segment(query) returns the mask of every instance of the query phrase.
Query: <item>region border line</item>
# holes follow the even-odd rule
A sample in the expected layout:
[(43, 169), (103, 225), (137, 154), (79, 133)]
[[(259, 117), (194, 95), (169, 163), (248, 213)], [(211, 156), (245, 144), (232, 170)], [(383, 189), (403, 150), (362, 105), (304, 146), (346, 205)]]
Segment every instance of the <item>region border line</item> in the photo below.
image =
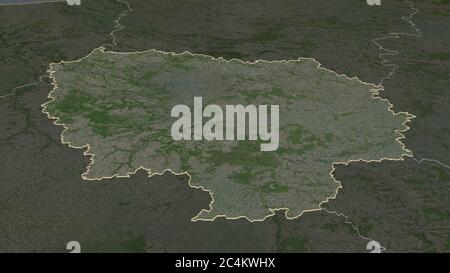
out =
[[(298, 57), (298, 59), (286, 60), (277, 60), (271, 61), (260, 59), (253, 61), (245, 61), (235, 58), (227, 60), (222, 57), (214, 57), (209, 55), (193, 53), (186, 51), (179, 53), (149, 49), (142, 51), (125, 52), (107, 51), (105, 47), (101, 46), (94, 49), (87, 55), (77, 60), (67, 61), (61, 61), (57, 63), (50, 63), (49, 76), (52, 80), (53, 89), (49, 92), (48, 97), (50, 100), (41, 105), (43, 107), (42, 112), (46, 114), (49, 119), (52, 119), (55, 125), (63, 126), (64, 129), (61, 134), (61, 142), (72, 148), (79, 149), (88, 148), (82, 153), (90, 158), (90, 162), (85, 171), (81, 176), (83, 180), (99, 180), (115, 178), (126, 178), (142, 169), (147, 171), (150, 177), (157, 174), (161, 175), (168, 171), (177, 176), (182, 175), (189, 175), (188, 185), (193, 188), (202, 190), (209, 193), (211, 197), (211, 201), (208, 210), (203, 209), (195, 216), (190, 221), (213, 221), (217, 218), (221, 217), (230, 220), (245, 218), (250, 222), (260, 222), (270, 217), (274, 216), (276, 211), (284, 210), (286, 219), (295, 219), (301, 217), (304, 213), (323, 210), (322, 205), (336, 198), (339, 190), (343, 187), (341, 182), (335, 179), (333, 174), (336, 164), (342, 164), (347, 165), (353, 162), (380, 162), (385, 160), (398, 161), (403, 161), (405, 156), (412, 157), (412, 151), (407, 149), (402, 140), (406, 137), (402, 133), (411, 128), (405, 124), (410, 122), (416, 116), (407, 112), (394, 112), (393, 107), (389, 100), (380, 97), (379, 92), (385, 88), (383, 86), (365, 82), (356, 76), (351, 77), (345, 74), (339, 74), (332, 70), (323, 67), (322, 64), (313, 58)], [(88, 178), (87, 175), (91, 167), (95, 162), (95, 154), (90, 152), (91, 148), (89, 143), (82, 146), (74, 146), (69, 142), (64, 140), (63, 135), (68, 128), (65, 124), (58, 122), (59, 118), (51, 116), (46, 109), (46, 105), (55, 99), (51, 94), (57, 90), (58, 86), (55, 76), (55, 72), (52, 68), (53, 65), (75, 63), (80, 62), (89, 57), (98, 51), (104, 54), (128, 55), (133, 54), (142, 54), (150, 52), (154, 52), (167, 55), (177, 56), (186, 54), (191, 56), (208, 58), (216, 61), (229, 62), (239, 62), (244, 64), (253, 65), (261, 62), (268, 63), (300, 62), (307, 60), (314, 62), (317, 69), (321, 69), (340, 77), (344, 77), (349, 80), (357, 80), (360, 84), (373, 87), (370, 90), (373, 99), (384, 101), (388, 104), (388, 109), (394, 116), (402, 114), (406, 116), (406, 120), (402, 124), (405, 129), (398, 129), (394, 130), (399, 136), (395, 139), (401, 146), (404, 153), (398, 158), (382, 158), (371, 160), (367, 160), (360, 158), (341, 162), (339, 161), (333, 162), (331, 170), (329, 174), (332, 179), (338, 186), (334, 194), (328, 197), (324, 201), (320, 202), (317, 208), (304, 210), (299, 214), (293, 217), (288, 217), (287, 214), (290, 209), (285, 207), (273, 208), (266, 208), (272, 213), (260, 219), (251, 219), (244, 215), (230, 217), (226, 215), (217, 215), (210, 219), (202, 219), (198, 216), (204, 212), (212, 212), (212, 206), (215, 201), (213, 192), (201, 186), (195, 186), (191, 184), (191, 177), (187, 171), (179, 172), (175, 172), (170, 169), (165, 169), (161, 172), (152, 172), (150, 168), (140, 166), (129, 172), (124, 175), (115, 174), (111, 176), (106, 176), (98, 178)]]

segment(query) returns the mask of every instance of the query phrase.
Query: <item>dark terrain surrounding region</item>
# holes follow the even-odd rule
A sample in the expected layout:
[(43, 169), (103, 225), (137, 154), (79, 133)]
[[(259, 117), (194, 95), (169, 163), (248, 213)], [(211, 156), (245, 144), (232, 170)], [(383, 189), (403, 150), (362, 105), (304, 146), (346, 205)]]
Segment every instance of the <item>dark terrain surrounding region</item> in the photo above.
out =
[[(250, 223), (244, 220), (205, 222), (189, 222), (195, 213), (209, 204), (209, 194), (187, 187), (187, 178), (168, 175), (149, 177), (142, 171), (129, 178), (98, 181), (83, 181), (80, 177), (89, 160), (79, 151), (60, 143), (61, 128), (53, 125), (40, 110), (51, 87), (46, 81), (38, 85), (18, 89), (16, 95), (0, 99), (0, 111), (4, 118), (0, 122), (0, 152), (5, 155), (0, 163), (0, 251), (65, 251), (67, 241), (78, 240), (84, 251), (173, 251), (200, 252), (288, 251), (299, 252), (365, 251), (366, 240), (361, 238), (345, 218), (322, 211), (307, 213), (297, 220), (286, 220), (280, 213), (261, 223)], [(370, 7), (364, 1), (350, 0), (337, 1), (287, 0), (259, 1), (128, 1), (133, 11), (119, 21), (126, 27), (116, 33), (118, 47), (107, 47), (112, 50), (129, 51), (152, 49), (181, 52), (186, 51), (246, 60), (265, 59), (294, 59), (300, 57), (313, 57), (330, 69), (376, 83), (389, 74), (391, 67), (382, 65), (379, 58), (380, 50), (372, 40), (392, 32), (418, 33), (401, 17), (413, 13), (408, 2), (384, 0), (382, 7)], [(377, 240), (390, 251), (450, 251), (450, 169), (432, 162), (419, 163), (410, 158), (402, 162), (358, 163), (337, 167), (335, 175), (344, 185), (337, 198), (326, 205), (328, 210), (346, 214), (363, 235)], [(445, 1), (413, 1), (420, 11), (413, 19), (424, 37), (402, 35), (400, 39), (384, 39), (379, 43), (401, 53), (388, 59), (401, 66), (391, 80), (386, 80), (383, 95), (393, 103), (396, 111), (408, 111), (416, 115), (405, 142), (419, 160), (424, 156), (449, 164), (449, 125), (447, 121), (450, 97), (449, 60), (449, 44), (450, 4)], [(102, 44), (112, 43), (110, 33), (114, 28), (113, 22), (127, 7), (116, 1), (84, 1), (81, 8), (71, 8), (63, 3), (32, 5), (33, 14), (15, 7), (0, 7), (0, 24), (1, 95), (20, 85), (36, 81), (52, 61), (77, 59)]]
[(343, 181), (344, 188), (335, 202), (331, 202), (326, 206), (330, 210), (344, 211), (357, 226), (362, 234), (376, 239), (386, 247), (388, 252), (450, 252), (450, 208), (449, 204), (450, 188), (450, 171), (433, 163), (425, 162), (420, 164), (412, 159), (408, 159), (404, 162), (360, 163), (353, 163), (349, 168), (338, 168), (335, 175)]
[(126, 9), (126, 5), (117, 1), (98, 0), (94, 1), (83, 1), (83, 5), (78, 7), (72, 7), (64, 2), (21, 5), (0, 5), (0, 97), (12, 92), (15, 87), (38, 81), (40, 76), (45, 75), (50, 63), (55, 62), (78, 59), (88, 54), (94, 48), (104, 44), (110, 43), (112, 38), (110, 34), (114, 27), (114, 20)]

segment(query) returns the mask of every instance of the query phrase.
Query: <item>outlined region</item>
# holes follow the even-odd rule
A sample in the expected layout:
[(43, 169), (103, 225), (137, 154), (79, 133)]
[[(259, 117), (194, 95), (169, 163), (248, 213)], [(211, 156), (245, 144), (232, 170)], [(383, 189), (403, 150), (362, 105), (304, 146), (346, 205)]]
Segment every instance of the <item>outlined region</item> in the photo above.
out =
[[(405, 125), (413, 116), (407, 113), (394, 113), (388, 101), (378, 96), (383, 87), (362, 82), (358, 78), (341, 75), (322, 67), (317, 61), (309, 58), (290, 60), (245, 62), (237, 59), (226, 60), (201, 54), (163, 52), (155, 50), (140, 52), (107, 52), (100, 47), (84, 58), (77, 61), (52, 64), (50, 72), (54, 87), (49, 95), (50, 101), (44, 105), (44, 112), (58, 124), (65, 126), (61, 141), (75, 148), (87, 148), (85, 154), (91, 156), (91, 163), (82, 178), (95, 180), (116, 177), (126, 177), (140, 169), (159, 174), (168, 170), (176, 174), (190, 174), (191, 185), (211, 192), (213, 209), (201, 211), (193, 220), (213, 220), (218, 217), (230, 219), (246, 218), (252, 221), (262, 221), (279, 210), (286, 210), (285, 214), (288, 219), (296, 218), (308, 211), (320, 210), (321, 204), (336, 197), (340, 184), (332, 175), (334, 164), (347, 164), (353, 161), (401, 160), (410, 153), (399, 140), (404, 137), (402, 132), (409, 128)], [(270, 155), (257, 153), (251, 143), (228, 143), (219, 146), (208, 142), (173, 143), (168, 133), (171, 124), (170, 105), (192, 101), (191, 94), (201, 95), (212, 103), (223, 105), (227, 102), (263, 104), (279, 103), (284, 112), (281, 124), (281, 138), (284, 142), (279, 152)], [(125, 109), (119, 105), (100, 113), (103, 103), (115, 105), (114, 101), (127, 101)], [(127, 79), (117, 75), (111, 65), (126, 70)], [(317, 127), (317, 118), (328, 121), (329, 125)], [(166, 85), (170, 82), (190, 82), (190, 85)], [(331, 113), (325, 113), (320, 110), (324, 102)], [(128, 91), (124, 97), (122, 92), (116, 93), (115, 87)], [(238, 159), (246, 156), (254, 159), (244, 162)], [(257, 80), (258, 89), (250, 88)], [(74, 79), (79, 87), (71, 88)], [(151, 128), (143, 129), (148, 122)], [(88, 86), (79, 90), (80, 84)], [(278, 74), (280, 81), (271, 74)], [(91, 97), (98, 92), (103, 95)], [(253, 79), (256, 72), (259, 80)], [(304, 196), (297, 199), (303, 190)], [(354, 100), (349, 104), (348, 96)], [(171, 76), (165, 75), (171, 70)], [(245, 204), (238, 203), (246, 199)], [(77, 113), (82, 108), (84, 113)]]

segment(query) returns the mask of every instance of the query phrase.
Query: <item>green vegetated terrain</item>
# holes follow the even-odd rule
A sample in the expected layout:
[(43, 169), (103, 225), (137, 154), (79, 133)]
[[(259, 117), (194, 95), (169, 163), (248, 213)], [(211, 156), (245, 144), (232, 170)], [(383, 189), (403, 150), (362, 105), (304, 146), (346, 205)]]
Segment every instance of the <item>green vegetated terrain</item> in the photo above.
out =
[[(210, 194), (187, 187), (187, 176), (175, 176), (168, 173), (150, 178), (142, 171), (131, 177), (86, 183), (80, 176), (90, 162), (81, 150), (72, 149), (60, 142), (62, 128), (54, 125), (40, 110), (52, 86), (44, 82), (38, 85), (19, 89), (17, 95), (2, 99), (0, 108), (4, 117), (0, 122), (0, 151), (7, 156), (0, 163), (0, 197), (0, 251), (66, 251), (65, 244), (72, 240), (80, 240), (84, 251), (198, 251), (204, 252), (283, 251), (293, 252), (364, 251), (367, 242), (341, 217), (322, 211), (307, 213), (295, 220), (286, 220), (282, 211), (260, 223), (250, 223), (245, 219), (229, 221), (220, 218), (213, 222), (189, 221), (199, 210), (209, 208)], [(448, 118), (449, 101), (448, 30), (450, 10), (448, 1), (411, 1), (421, 11), (412, 18), (423, 37), (401, 35), (399, 39), (384, 38), (380, 43), (400, 54), (385, 57), (400, 67), (391, 79), (384, 81), (385, 90), (380, 94), (393, 102), (395, 111), (407, 111), (416, 115), (403, 141), (416, 157), (400, 162), (386, 161), (382, 163), (353, 163), (348, 166), (338, 165), (334, 175), (344, 186), (337, 198), (324, 205), (327, 209), (346, 214), (363, 235), (378, 241), (390, 251), (449, 251), (448, 204), (450, 179), (448, 167), (430, 161), (419, 163), (414, 159), (430, 158), (449, 165)], [(133, 51), (154, 48), (167, 51), (205, 53), (216, 57), (273, 60), (312, 57), (336, 72), (359, 77), (366, 82), (377, 83), (390, 72), (392, 67), (380, 63), (380, 49), (371, 41), (393, 32), (416, 33), (406, 21), (399, 19), (413, 12), (408, 2), (387, 0), (379, 7), (370, 7), (358, 0), (328, 1), (179, 1), (175, 2), (136, 0), (129, 0), (132, 12), (119, 21), (126, 27), (115, 33), (119, 46), (107, 48), (118, 51)], [(110, 33), (114, 28), (113, 22), (127, 7), (116, 1), (83, 0), (82, 8), (71, 9), (62, 3), (0, 7), (1, 95), (8, 94), (16, 86), (36, 81), (48, 68), (50, 62), (78, 59), (102, 44), (112, 44)], [(96, 19), (71, 20), (67, 23), (48, 23), (54, 19), (63, 22), (80, 11)], [(59, 40), (62, 35), (82, 35), (73, 41)]]
[[(400, 159), (409, 153), (398, 140), (403, 137), (400, 132), (408, 128), (405, 124), (412, 115), (389, 112), (389, 102), (376, 97), (379, 91), (376, 86), (320, 68), (318, 63), (310, 59), (285, 62), (273, 62), (261, 61), (251, 64), (236, 60), (229, 62), (219, 59), (186, 53), (178, 55), (152, 51), (128, 54), (106, 53), (99, 49), (80, 61), (51, 65), (51, 72), (55, 87), (49, 96), (51, 100), (44, 105), (44, 112), (68, 129), (62, 133), (62, 140), (74, 147), (90, 146), (86, 153), (92, 154), (92, 162), (83, 176), (88, 179), (100, 179), (118, 176), (126, 176), (142, 167), (158, 174), (168, 169), (177, 174), (187, 172), (191, 178), (190, 184), (210, 191), (214, 200), (211, 211), (203, 210), (194, 220), (213, 220), (218, 216), (233, 218), (246, 217), (251, 220), (262, 220), (273, 214), (274, 209), (287, 208), (286, 217), (291, 218), (299, 217), (304, 211), (319, 209), (322, 202), (334, 197), (339, 185), (330, 175), (333, 163), (360, 160)], [(279, 138), (273, 151), (261, 151), (262, 140), (188, 140), (174, 141), (171, 132), (172, 123), (171, 110), (175, 105), (188, 105), (194, 112), (194, 97), (203, 97), (203, 105), (217, 105), (223, 109), (228, 105), (277, 105), (279, 109)], [(215, 113), (214, 131), (220, 130), (222, 136), (231, 128), (218, 129), (218, 125), (225, 127), (223, 114)], [(262, 126), (259, 112), (259, 124), (245, 124), (249, 126)], [(269, 120), (275, 115), (271, 109)]]

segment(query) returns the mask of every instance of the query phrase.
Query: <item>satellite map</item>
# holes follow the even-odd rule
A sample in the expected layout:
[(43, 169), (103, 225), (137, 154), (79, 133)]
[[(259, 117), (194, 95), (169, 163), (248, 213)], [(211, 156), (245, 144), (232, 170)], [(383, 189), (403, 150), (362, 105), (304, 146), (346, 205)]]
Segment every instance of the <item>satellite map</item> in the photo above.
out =
[[(302, 253), (450, 253), (450, 1), (444, 0), (112, 0), (19, 1), (0, 0), (0, 201), (0, 253), (206, 253), (240, 253), (257, 254)], [(178, 256), (173, 268), (205, 270), (212, 267), (253, 267), (250, 260), (198, 260)], [(254, 267), (276, 267), (276, 259), (259, 257)]]

